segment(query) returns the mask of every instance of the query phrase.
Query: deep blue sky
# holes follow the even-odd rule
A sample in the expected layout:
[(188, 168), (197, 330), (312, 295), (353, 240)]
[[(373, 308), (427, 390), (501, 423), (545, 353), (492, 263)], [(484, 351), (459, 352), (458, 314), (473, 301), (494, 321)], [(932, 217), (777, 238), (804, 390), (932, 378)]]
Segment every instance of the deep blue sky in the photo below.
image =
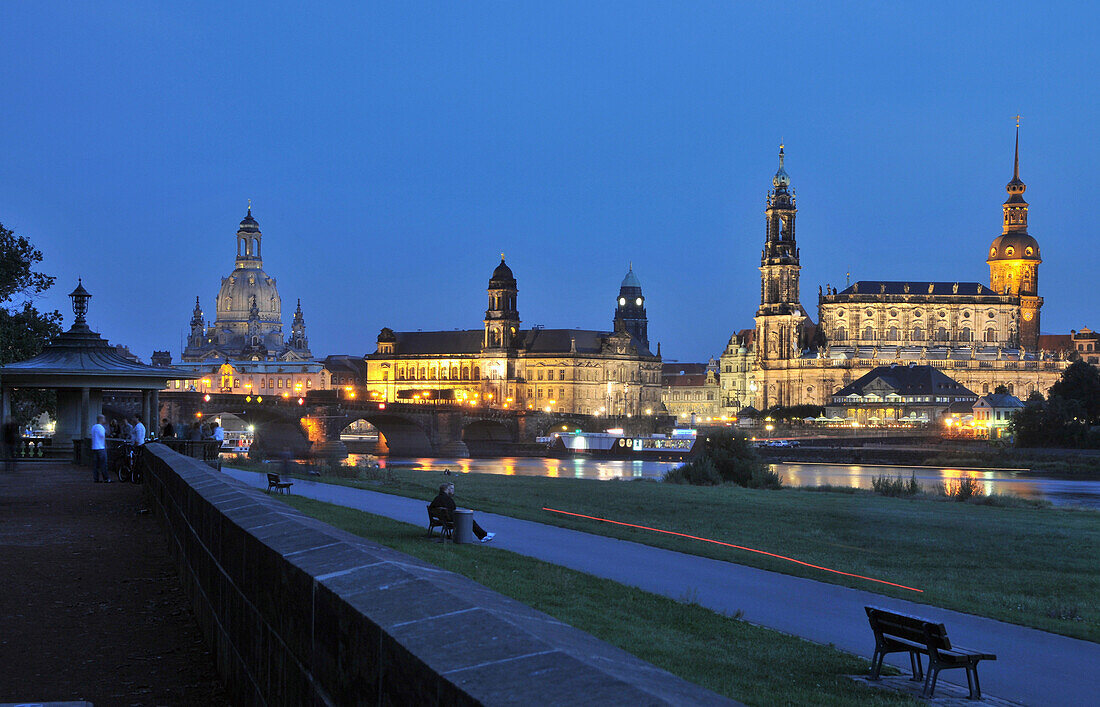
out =
[(1098, 327), (1096, 238), (1100, 108), (1099, 12), (1094, 4), (940, 3), (640, 3), (636, 2), (268, 4), (226, 10), (225, 3), (2, 3), (0, 16), (0, 222), (33, 240), (46, 254), (42, 269), (59, 280), (43, 304), (70, 313), (66, 296), (81, 275), (92, 294), (92, 326), (147, 359), (153, 348), (178, 349), (197, 293), (211, 319), (220, 278), (232, 270), (236, 227), (250, 198), (264, 234), (265, 270), (278, 279), (287, 333), (295, 299), (301, 297), (315, 354), (372, 352), (378, 329), (480, 328), (488, 277), (504, 250), (520, 284), (519, 309), (526, 326), (609, 328), (618, 285), (632, 260), (648, 299), (651, 335), (668, 359), (697, 360), (720, 352), (733, 331), (751, 326), (758, 299), (764, 201), (782, 138), (798, 199), (803, 303), (816, 317), (817, 285), (855, 279), (988, 281), (985, 250), (999, 231), (1005, 183), (1011, 178), (1014, 113), (1022, 113), (1021, 170), (1031, 208), (1030, 230), (1042, 246), (1043, 332)]

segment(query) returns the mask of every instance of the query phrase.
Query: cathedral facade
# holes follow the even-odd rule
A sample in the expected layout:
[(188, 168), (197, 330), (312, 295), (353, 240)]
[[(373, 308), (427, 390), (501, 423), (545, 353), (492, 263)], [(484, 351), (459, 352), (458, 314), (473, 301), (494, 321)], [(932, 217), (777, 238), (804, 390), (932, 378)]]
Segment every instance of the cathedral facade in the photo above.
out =
[(313, 359), (305, 332), (305, 325), (300, 299), (292, 321), (290, 338), (283, 339), (282, 302), (274, 279), (263, 270), (262, 249), (262, 234), (249, 206), (246, 216), (240, 223), (236, 236), (236, 251), (235, 268), (222, 282), (215, 300), (215, 319), (213, 323), (206, 322), (199, 298), (196, 297), (187, 344), (182, 353), (183, 362), (196, 362), (220, 360), (275, 361), (304, 361)]
[(753, 332), (733, 336), (722, 359), (725, 414), (732, 415), (747, 404), (762, 409), (776, 405), (825, 404), (833, 393), (877, 366), (892, 364), (931, 365), (980, 395), (1002, 384), (1021, 398), (1036, 390), (1046, 393), (1067, 364), (1039, 348), (1040, 297), (1038, 291), (1039, 244), (1027, 231), (1027, 204), (1022, 197), (1026, 187), (1020, 178), (1018, 128), (1014, 172), (1003, 207), (1002, 232), (988, 247), (989, 282), (860, 280), (839, 291), (831, 287), (819, 288), (816, 324), (801, 305), (799, 284), (800, 256), (795, 233), (796, 205), (781, 146), (780, 165), (767, 198), (765, 243), (761, 258), (761, 295)]
[(488, 281), (488, 306), (480, 329), (428, 332), (397, 332), (385, 327), (378, 336), (376, 352), (366, 355), (367, 394), (372, 400), (432, 404), (437, 401), (480, 406), (612, 416), (656, 414), (660, 407), (661, 355), (650, 352), (644, 294), (631, 266), (619, 289), (611, 331), (570, 329), (522, 328), (518, 307), (518, 284), (503, 257)]

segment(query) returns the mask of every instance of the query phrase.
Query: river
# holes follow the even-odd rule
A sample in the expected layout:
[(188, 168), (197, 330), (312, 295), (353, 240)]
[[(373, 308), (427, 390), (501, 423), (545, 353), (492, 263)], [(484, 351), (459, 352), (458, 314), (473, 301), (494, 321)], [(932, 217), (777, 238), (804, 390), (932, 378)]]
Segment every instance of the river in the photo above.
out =
[[(783, 476), (785, 485), (806, 486), (832, 485), (871, 488), (871, 479), (880, 476), (899, 476), (907, 480), (914, 474), (926, 491), (967, 474), (979, 481), (985, 493), (999, 493), (1046, 500), (1057, 506), (1074, 505), (1100, 509), (1100, 477), (1057, 477), (1024, 473), (1008, 469), (961, 469), (928, 467), (803, 463), (777, 463), (769, 466)], [(679, 465), (673, 462), (628, 461), (585, 458), (562, 459), (533, 457), (513, 457), (480, 459), (406, 458), (380, 457), (380, 465), (440, 472), (444, 469), (466, 473), (492, 473), (512, 475), (609, 480), (618, 478), (645, 479), (660, 479), (665, 472)], [(348, 463), (355, 463), (363, 456), (353, 454), (348, 457)]]

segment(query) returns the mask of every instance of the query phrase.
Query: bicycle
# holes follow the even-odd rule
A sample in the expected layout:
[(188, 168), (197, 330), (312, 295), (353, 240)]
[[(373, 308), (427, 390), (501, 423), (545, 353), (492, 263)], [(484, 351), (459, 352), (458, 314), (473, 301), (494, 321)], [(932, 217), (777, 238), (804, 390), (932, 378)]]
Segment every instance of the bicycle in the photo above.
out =
[(116, 465), (116, 472), (120, 482), (128, 482), (139, 484), (143, 482), (143, 477), (141, 459), (141, 448), (129, 443), (123, 443), (120, 448), (119, 455)]

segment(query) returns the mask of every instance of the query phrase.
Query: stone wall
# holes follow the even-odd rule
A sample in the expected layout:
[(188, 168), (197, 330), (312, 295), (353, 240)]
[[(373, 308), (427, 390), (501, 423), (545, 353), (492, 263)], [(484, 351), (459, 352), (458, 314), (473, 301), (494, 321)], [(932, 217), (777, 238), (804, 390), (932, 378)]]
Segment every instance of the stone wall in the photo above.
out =
[(234, 701), (239, 704), (730, 704), (726, 699), (680, 679), (550, 617), (464, 578), (323, 524), (162, 445), (149, 444), (145, 490), (169, 532), (171, 549), (201, 628)]

